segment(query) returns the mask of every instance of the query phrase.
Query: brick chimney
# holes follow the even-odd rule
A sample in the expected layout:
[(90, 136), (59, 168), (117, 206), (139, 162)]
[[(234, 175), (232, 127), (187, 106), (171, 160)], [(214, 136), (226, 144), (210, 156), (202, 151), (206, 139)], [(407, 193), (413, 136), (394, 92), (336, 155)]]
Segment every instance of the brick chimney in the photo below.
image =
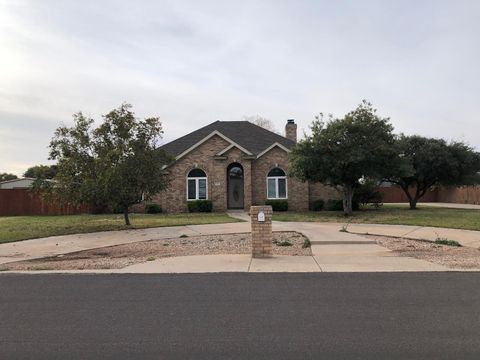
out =
[(285, 137), (296, 142), (297, 142), (297, 124), (295, 124), (295, 120), (293, 119), (288, 119), (285, 128)]

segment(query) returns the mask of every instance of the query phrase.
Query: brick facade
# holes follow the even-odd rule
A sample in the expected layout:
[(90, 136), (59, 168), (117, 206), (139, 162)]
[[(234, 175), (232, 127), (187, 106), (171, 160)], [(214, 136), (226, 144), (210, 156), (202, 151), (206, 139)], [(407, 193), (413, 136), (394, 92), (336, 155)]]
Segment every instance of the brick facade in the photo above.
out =
[[(244, 177), (244, 209), (249, 210), (251, 205), (263, 205), (267, 199), (267, 174), (272, 168), (279, 167), (288, 175), (288, 152), (276, 146), (259, 158), (246, 154), (235, 146), (220, 156), (215, 156), (231, 144), (219, 136), (215, 135), (184, 156), (179, 159), (167, 169), (171, 181), (168, 189), (154, 197), (151, 201), (160, 204), (164, 212), (169, 213), (187, 212), (187, 175), (193, 168), (201, 168), (207, 175), (207, 183), (208, 199), (212, 201), (214, 212), (223, 212), (227, 210), (228, 185), (227, 174), (227, 169), (230, 164), (237, 163), (243, 167)], [(333, 197), (331, 190), (321, 185), (312, 185), (306, 182), (305, 183), (287, 176), (287, 189), (289, 210), (300, 211), (308, 211), (310, 199), (319, 197), (326, 199)]]

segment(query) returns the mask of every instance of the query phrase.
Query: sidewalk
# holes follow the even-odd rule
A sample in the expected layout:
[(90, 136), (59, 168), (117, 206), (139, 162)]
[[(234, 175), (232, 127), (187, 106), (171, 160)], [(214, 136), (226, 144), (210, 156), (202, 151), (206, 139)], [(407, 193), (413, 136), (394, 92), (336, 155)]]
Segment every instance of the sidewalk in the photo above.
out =
[(347, 228), (348, 232), (353, 234), (366, 235), (366, 234), (409, 238), (414, 239), (435, 241), (437, 238), (443, 239), (454, 240), (458, 242), (463, 246), (469, 247), (480, 248), (480, 232), (478, 231), (455, 229), (429, 227), (402, 225), (361, 224), (350, 224)]
[[(96, 272), (100, 273), (173, 272), (218, 272), (231, 271), (270, 272), (281, 271), (285, 272), (350, 271), (449, 271), (448, 268), (422, 260), (399, 256), (362, 235), (367, 234), (434, 240), (438, 237), (459, 241), (463, 246), (480, 247), (480, 232), (473, 231), (397, 225), (350, 224), (347, 232), (341, 232), (343, 224), (337, 223), (293, 222), (275, 222), (273, 224), (273, 231), (296, 231), (302, 233), (311, 240), (313, 256), (278, 256), (268, 259), (252, 259), (250, 255), (208, 255), (165, 258), (135, 265), (118, 270), (76, 271), (83, 273)], [(158, 239), (177, 238), (184, 234), (189, 236), (200, 235), (250, 232), (250, 222), (237, 223), (196, 225), (123, 231), (102, 232), (52, 237), (0, 244), (0, 264), (10, 262), (63, 254), (71, 252), (114, 245)], [(234, 217), (249, 219), (245, 213), (234, 213)]]
[[(417, 204), (419, 208), (420, 207), (424, 206), (431, 207), (442, 207), (446, 208), (463, 209), (473, 209), (480, 210), (480, 205), (478, 204), (470, 204), (452, 203), (430, 202), (420, 202)], [(408, 203), (385, 203), (385, 205), (403, 205), (408, 206)]]

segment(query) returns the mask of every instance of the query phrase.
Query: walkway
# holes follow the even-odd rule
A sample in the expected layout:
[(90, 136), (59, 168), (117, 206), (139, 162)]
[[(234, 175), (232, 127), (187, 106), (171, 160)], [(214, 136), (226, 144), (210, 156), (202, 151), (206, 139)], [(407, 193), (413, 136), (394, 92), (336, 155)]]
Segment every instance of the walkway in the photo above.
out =
[[(480, 210), (480, 204), (470, 204), (452, 203), (430, 202), (420, 202), (417, 204), (419, 208), (420, 207), (424, 206), (433, 207), (454, 208), (459, 209), (473, 209)], [(408, 206), (408, 203), (384, 203), (387, 205), (403, 205)]]
[[(341, 224), (317, 223), (274, 222), (273, 227), (274, 231), (297, 231), (303, 233), (311, 240), (313, 256), (276, 256), (271, 259), (253, 259), (248, 255), (221, 255), (166, 258), (135, 265), (118, 270), (92, 271), (109, 273), (126, 272), (163, 272), (167, 273), (176, 272), (278, 272), (363, 271), (446, 271), (448, 268), (421, 260), (405, 257), (398, 257), (391, 251), (360, 235), (340, 232)], [(0, 245), (0, 263), (57, 255), (70, 252), (119, 244), (158, 239), (176, 238), (183, 234), (188, 235), (224, 234), (250, 231), (250, 223), (238, 223), (168, 227), (148, 229), (62, 236), (30, 240)], [(360, 226), (349, 230), (366, 230)], [(373, 231), (370, 226), (368, 232)]]

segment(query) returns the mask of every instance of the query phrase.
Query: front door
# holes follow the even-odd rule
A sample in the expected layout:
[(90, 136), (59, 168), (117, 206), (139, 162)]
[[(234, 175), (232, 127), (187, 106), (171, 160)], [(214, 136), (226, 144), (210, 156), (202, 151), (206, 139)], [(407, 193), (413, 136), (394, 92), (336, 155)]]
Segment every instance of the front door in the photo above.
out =
[(228, 209), (244, 209), (244, 182), (243, 169), (241, 165), (237, 163), (232, 163), (227, 169), (228, 201)]

